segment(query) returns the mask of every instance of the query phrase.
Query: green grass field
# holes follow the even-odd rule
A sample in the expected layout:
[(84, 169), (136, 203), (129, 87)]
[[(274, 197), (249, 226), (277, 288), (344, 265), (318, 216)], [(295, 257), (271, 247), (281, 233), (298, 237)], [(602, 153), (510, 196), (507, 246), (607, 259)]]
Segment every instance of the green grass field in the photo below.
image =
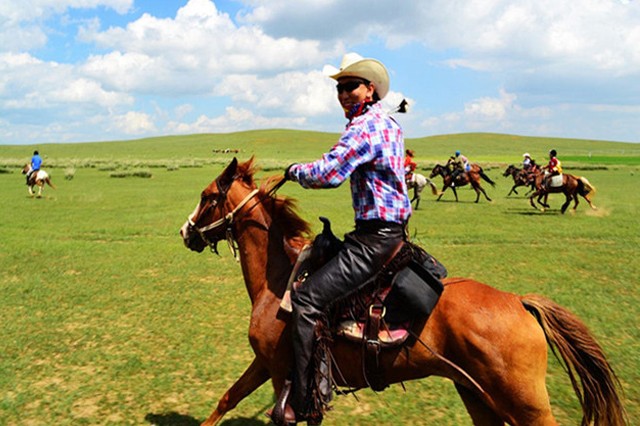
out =
[[(291, 162), (314, 159), (334, 143), (336, 135), (278, 130), (220, 135), (201, 135), (106, 143), (0, 147), (0, 189), (2, 220), (0, 224), (0, 425), (195, 425), (208, 416), (223, 393), (240, 375), (253, 357), (246, 337), (250, 307), (238, 265), (221, 243), (221, 256), (193, 253), (184, 248), (177, 232), (205, 187), (236, 154), (243, 161), (254, 155), (263, 168), (262, 177), (278, 173)], [(637, 324), (640, 301), (638, 290), (640, 231), (638, 183), (640, 179), (640, 146), (622, 143), (531, 138), (504, 135), (468, 134), (408, 140), (423, 171), (458, 149), (483, 165), (498, 186), (486, 188), (494, 201), (474, 204), (475, 193), (462, 188), (458, 204), (448, 192), (438, 204), (426, 190), (419, 210), (415, 211), (409, 226), (415, 240), (449, 267), (450, 276), (469, 276), (509, 292), (542, 294), (569, 308), (583, 319), (602, 345), (622, 383), (631, 424), (640, 422), (640, 332)], [(335, 425), (400, 424), (469, 425), (469, 419), (451, 383), (438, 377), (406, 383), (406, 393), (397, 384), (380, 394), (364, 391), (354, 397), (338, 397), (324, 424)], [(506, 164), (518, 163), (526, 150), (541, 162), (550, 147), (557, 149), (568, 173), (584, 175), (597, 187), (594, 212), (582, 201), (575, 214), (560, 215), (561, 195), (550, 196), (551, 210), (543, 214), (531, 208), (522, 196), (505, 197), (513, 182), (501, 176)], [(351, 230), (352, 214), (347, 184), (335, 190), (307, 191), (289, 182), (278, 193), (298, 198), (300, 214), (320, 230), (319, 215), (331, 217), (337, 235)], [(550, 361), (547, 382), (555, 415), (561, 424), (579, 424), (580, 408), (566, 375), (555, 359)], [(236, 407), (221, 423), (226, 426), (268, 424), (263, 412), (274, 402), (271, 388), (267, 384)], [(28, 161), (34, 148), (39, 148), (57, 189), (46, 188), (42, 199), (29, 198), (19, 168)], [(152, 178), (109, 176), (115, 170), (140, 170), (150, 170)], [(64, 180), (65, 169), (75, 167), (74, 179)], [(237, 154), (211, 152), (227, 148), (240, 150)]]

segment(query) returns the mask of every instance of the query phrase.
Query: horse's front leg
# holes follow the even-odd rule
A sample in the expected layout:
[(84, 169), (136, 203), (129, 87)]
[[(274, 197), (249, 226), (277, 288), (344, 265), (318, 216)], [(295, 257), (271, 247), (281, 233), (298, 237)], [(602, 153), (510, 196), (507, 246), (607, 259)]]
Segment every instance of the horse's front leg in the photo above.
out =
[(252, 363), (243, 374), (224, 395), (219, 401), (216, 409), (201, 426), (213, 426), (217, 424), (227, 412), (235, 408), (239, 402), (256, 390), (270, 378), (269, 371), (255, 358)]
[[(544, 208), (542, 209), (551, 207), (547, 204), (548, 194), (547, 192), (539, 192), (537, 198), (537, 202)], [(544, 201), (542, 201), (543, 199), (544, 197)]]
[(545, 193), (544, 198), (544, 202), (543, 204), (545, 208), (550, 208), (550, 205), (548, 203), (548, 197), (549, 193)]
[(33, 187), (30, 185), (28, 185), (28, 191), (30, 196), (34, 196)]
[[(478, 203), (480, 198), (480, 188), (476, 187), (473, 187), (476, 193), (476, 198), (475, 203)], [(486, 198), (486, 193), (485, 196)]]

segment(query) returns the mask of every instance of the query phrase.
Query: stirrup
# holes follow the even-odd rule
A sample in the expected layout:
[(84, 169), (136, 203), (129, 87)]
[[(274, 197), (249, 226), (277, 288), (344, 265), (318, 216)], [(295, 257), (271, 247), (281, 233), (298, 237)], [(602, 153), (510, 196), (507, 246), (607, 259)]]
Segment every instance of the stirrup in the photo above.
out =
[(291, 391), (292, 381), (287, 379), (284, 383), (284, 385), (272, 411), (265, 414), (269, 417), (274, 424), (280, 426), (295, 426), (296, 422), (287, 422), (285, 418), (286, 408), (287, 403)]

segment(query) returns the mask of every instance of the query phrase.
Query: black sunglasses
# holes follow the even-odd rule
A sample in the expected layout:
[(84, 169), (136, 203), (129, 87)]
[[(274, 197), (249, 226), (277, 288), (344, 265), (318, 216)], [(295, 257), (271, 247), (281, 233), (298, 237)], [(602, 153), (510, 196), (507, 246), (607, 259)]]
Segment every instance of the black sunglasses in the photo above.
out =
[(338, 83), (336, 86), (339, 95), (345, 91), (349, 93), (355, 91), (353, 90), (357, 89), (361, 84), (368, 85), (371, 83), (365, 80), (351, 80), (344, 83)]

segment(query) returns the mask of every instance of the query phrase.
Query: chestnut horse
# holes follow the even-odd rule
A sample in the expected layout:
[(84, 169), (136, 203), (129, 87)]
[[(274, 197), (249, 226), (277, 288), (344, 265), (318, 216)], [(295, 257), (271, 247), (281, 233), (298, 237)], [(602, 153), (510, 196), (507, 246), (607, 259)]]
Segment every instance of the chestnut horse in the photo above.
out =
[[(55, 186), (53, 185), (47, 172), (41, 169), (31, 175), (27, 184), (29, 193), (32, 197), (34, 194), (34, 189), (37, 185), (39, 189), (38, 192), (37, 197), (41, 197), (42, 193), (45, 183), (49, 185), (51, 188), (55, 189)], [(28, 174), (31, 170), (31, 165), (26, 163), (22, 170), (22, 174)]]
[(457, 175), (454, 182), (452, 173), (454, 172), (447, 166), (436, 164), (432, 170), (430, 176), (430, 178), (440, 175), (443, 179), (443, 188), (439, 196), (436, 201), (439, 201), (444, 194), (444, 193), (449, 187), (453, 192), (457, 203), (458, 201), (456, 187), (461, 187), (470, 184), (477, 194), (475, 202), (478, 204), (481, 192), (489, 202), (491, 199), (482, 187), (480, 182), (481, 178), (495, 187), (495, 183), (485, 174), (480, 166), (474, 164), (469, 172), (463, 172)]
[[(541, 173), (536, 176), (535, 182), (536, 190), (529, 198), (530, 204), (533, 208), (537, 208), (534, 202), (534, 198), (537, 197), (537, 202), (542, 206), (541, 210), (544, 212), (545, 208), (551, 207), (546, 203), (548, 194), (553, 193), (564, 193), (566, 200), (560, 211), (564, 214), (572, 200), (574, 201), (573, 211), (575, 211), (579, 203), (579, 195), (583, 197), (592, 209), (596, 209), (595, 205), (592, 203), (591, 198), (595, 193), (595, 189), (585, 177), (571, 175), (564, 173), (562, 176), (562, 185), (557, 187), (551, 186), (546, 188), (544, 184), (545, 174)], [(544, 196), (544, 202), (541, 201)]]
[[(436, 375), (452, 379), (475, 425), (556, 425), (545, 384), (547, 365), (547, 342), (561, 355), (583, 410), (582, 425), (627, 425), (625, 411), (618, 393), (619, 383), (600, 346), (581, 320), (566, 309), (543, 297), (535, 295), (521, 296), (501, 291), (467, 278), (448, 278), (439, 301), (429, 318), (416, 321), (412, 329), (413, 336), (402, 348), (383, 349), (379, 360), (389, 384)], [(214, 426), (242, 400), (270, 379), (276, 394), (280, 394), (292, 363), (292, 343), (289, 314), (279, 308), (296, 256), (308, 241), (310, 225), (297, 215), (291, 198), (273, 195), (273, 183), (277, 178), (268, 179), (259, 190), (255, 183), (253, 158), (242, 164), (234, 158), (224, 171), (202, 191), (199, 202), (179, 232), (188, 249), (201, 252), (208, 247), (217, 252), (217, 242), (226, 240), (239, 259), (252, 309), (249, 324), (249, 339), (255, 358), (242, 375), (222, 396), (215, 409), (203, 425)], [(368, 386), (363, 373), (362, 346), (337, 337), (331, 344), (337, 385), (356, 389)]]

